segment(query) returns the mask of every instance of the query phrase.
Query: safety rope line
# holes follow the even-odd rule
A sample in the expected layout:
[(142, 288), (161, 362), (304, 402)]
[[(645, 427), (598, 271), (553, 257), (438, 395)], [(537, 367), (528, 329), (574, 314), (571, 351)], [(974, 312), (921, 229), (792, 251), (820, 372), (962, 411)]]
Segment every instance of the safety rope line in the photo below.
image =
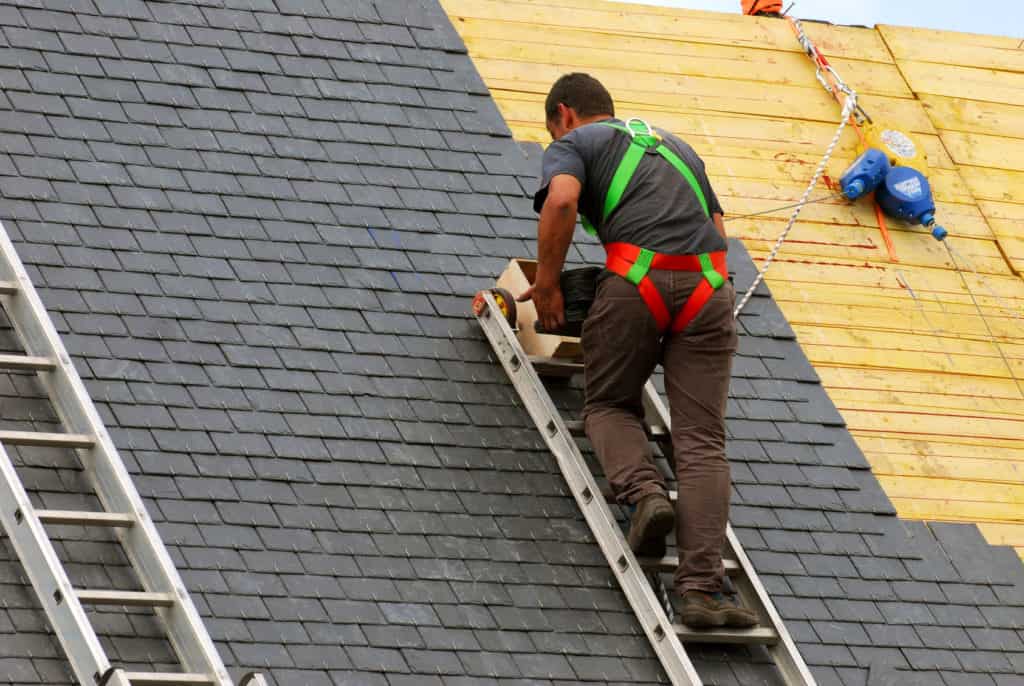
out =
[[(722, 220), (726, 223), (736, 220), (765, 215), (797, 207), (800, 203), (799, 202), (749, 214), (727, 217)], [(831, 200), (845, 197), (842, 191), (808, 201), (804, 205), (817, 204)]]
[(1008, 358), (1001, 346), (984, 315), (979, 303), (959, 266), (959, 263), (953, 249), (947, 241), (943, 240), (942, 242), (955, 266), (962, 282), (970, 297), (987, 332), (991, 342), (999, 354), (1011, 378), (1014, 382), (1022, 398), (1024, 398), (1024, 385), (1022, 385), (1021, 380), (1016, 376)]
[[(942, 336), (941, 332), (933, 323), (927, 313), (920, 299), (906, 277), (901, 270), (897, 269), (895, 272), (898, 283), (909, 293), (922, 317), (934, 336), (938, 338)], [(947, 348), (943, 347), (943, 352), (952, 370), (956, 367), (955, 363)], [(941, 299), (939, 301), (941, 308)]]
[(778, 237), (773, 248), (752, 284), (734, 310), (734, 317), (738, 317), (754, 293), (756, 289), (764, 279), (765, 275), (795, 224), (803, 208), (809, 201), (810, 196), (824, 172), (857, 105), (857, 93), (847, 87), (840, 122), (832, 139), (814, 174), (790, 218), (786, 227)]
[(993, 290), (989, 284), (989, 280), (980, 273), (969, 258), (954, 247), (949, 241), (948, 237), (944, 240), (948, 250), (953, 252), (959, 259), (977, 279), (995, 302), (1000, 310), (1005, 310), (1013, 318), (1019, 320), (1024, 319), (1024, 314), (1019, 310), (1015, 310), (1009, 302), (1004, 297), (999, 295)]

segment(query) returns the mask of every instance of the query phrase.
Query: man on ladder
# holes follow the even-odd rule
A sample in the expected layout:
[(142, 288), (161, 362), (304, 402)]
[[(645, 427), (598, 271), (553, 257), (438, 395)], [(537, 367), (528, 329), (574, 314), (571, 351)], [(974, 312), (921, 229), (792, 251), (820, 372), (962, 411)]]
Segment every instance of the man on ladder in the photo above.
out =
[[(556, 331), (566, 322), (559, 280), (579, 210), (585, 228), (602, 239), (608, 259), (582, 333), (585, 376), (584, 426), (618, 502), (633, 509), (627, 541), (638, 557), (664, 557), (666, 536), (675, 526), (679, 560), (674, 583), (682, 598), (681, 621), (695, 628), (756, 626), (757, 614), (737, 606), (722, 593), (724, 568), (721, 554), (728, 520), (731, 475), (725, 453), (725, 410), (737, 337), (732, 310), (736, 297), (724, 262), (727, 247), (721, 207), (706, 176), (703, 163), (690, 146), (673, 135), (654, 131), (642, 120), (616, 120), (612, 98), (600, 82), (585, 73), (566, 74), (553, 85), (546, 101), (546, 125), (554, 142), (545, 150), (541, 186), (533, 202), (539, 213), (537, 278), (520, 300), (532, 299), (544, 329)], [(663, 365), (671, 412), (672, 440), (677, 471), (678, 499), (674, 510), (644, 430), (642, 388), (659, 362)]]

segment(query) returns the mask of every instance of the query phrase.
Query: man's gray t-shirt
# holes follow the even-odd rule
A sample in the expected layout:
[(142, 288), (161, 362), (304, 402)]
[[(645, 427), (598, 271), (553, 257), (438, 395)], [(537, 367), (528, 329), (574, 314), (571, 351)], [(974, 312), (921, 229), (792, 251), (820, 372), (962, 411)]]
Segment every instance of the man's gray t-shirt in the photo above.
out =
[[(534, 198), (534, 210), (541, 211), (552, 177), (568, 173), (581, 181), (582, 189), (578, 209), (594, 226), (602, 243), (625, 242), (665, 254), (695, 254), (725, 250), (726, 243), (704, 211), (692, 187), (668, 161), (656, 154), (646, 154), (626, 188), (619, 203), (605, 222), (601, 220), (608, 187), (631, 140), (625, 132), (593, 122), (578, 128), (548, 146), (543, 156), (541, 186)], [(703, 161), (689, 145), (674, 135), (658, 130), (664, 143), (688, 165), (703, 190), (710, 213), (722, 213), (722, 209), (706, 175)], [(623, 125), (618, 118), (604, 121)]]

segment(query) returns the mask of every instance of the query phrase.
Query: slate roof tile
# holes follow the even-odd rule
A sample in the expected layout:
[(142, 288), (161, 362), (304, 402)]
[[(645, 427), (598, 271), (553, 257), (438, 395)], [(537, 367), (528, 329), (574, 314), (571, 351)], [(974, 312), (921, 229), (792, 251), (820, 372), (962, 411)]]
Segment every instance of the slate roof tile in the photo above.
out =
[[(0, 122), (0, 209), (97, 400), (136, 477), (209, 624), (233, 667), (267, 667), (276, 683), (496, 683), (659, 682), (660, 670), (558, 475), (466, 310), (467, 296), (491, 282), (508, 257), (533, 254), (535, 229), (530, 206), (540, 149), (514, 142), (440, 5), (302, 0), (256, 0), (226, 8), (129, 0), (99, 0), (56, 13), (0, 8), (8, 48), (0, 51), (0, 79), (13, 114)], [(863, 684), (873, 660), (912, 670), (891, 683), (1012, 683), (1024, 660), (1016, 605), (1024, 604), (1019, 559), (963, 527), (900, 524), (764, 286), (744, 314), (728, 421), (736, 487), (732, 520), (823, 684)], [(28, 595), (5, 591), (0, 634), (10, 637), (9, 615), (27, 635), (0, 668), (28, 681), (62, 684), (71, 680)], [(696, 650), (698, 668), (718, 684), (772, 682), (771, 668), (741, 650), (706, 659)], [(90, 541), (64, 542), (84, 573), (107, 553)], [(39, 467), (22, 475), (51, 501), (66, 484)], [(755, 273), (741, 245), (734, 243), (731, 264), (741, 288)], [(163, 654), (148, 634), (121, 652), (141, 661)], [(570, 259), (600, 261), (594, 241), (581, 238)], [(0, 556), (0, 580), (17, 566)]]

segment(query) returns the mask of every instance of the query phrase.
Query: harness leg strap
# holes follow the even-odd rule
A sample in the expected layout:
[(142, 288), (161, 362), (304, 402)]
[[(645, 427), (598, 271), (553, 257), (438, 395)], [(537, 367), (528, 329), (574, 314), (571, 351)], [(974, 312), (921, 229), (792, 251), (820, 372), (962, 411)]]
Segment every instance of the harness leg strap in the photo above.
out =
[(717, 290), (725, 284), (728, 273), (723, 253), (719, 260), (717, 253), (714, 258), (708, 253), (699, 254), (699, 259), (703, 278), (693, 291), (681, 310), (672, 323), (671, 333), (679, 333), (685, 330), (701, 311)]

